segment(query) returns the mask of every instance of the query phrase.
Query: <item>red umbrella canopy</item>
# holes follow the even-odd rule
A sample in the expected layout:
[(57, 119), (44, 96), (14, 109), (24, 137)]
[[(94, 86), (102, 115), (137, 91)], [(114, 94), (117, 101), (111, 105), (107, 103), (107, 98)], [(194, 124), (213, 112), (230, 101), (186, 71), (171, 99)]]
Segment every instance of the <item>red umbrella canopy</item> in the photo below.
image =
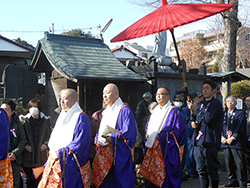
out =
[(169, 29), (172, 30), (176, 27), (183, 25), (205, 18), (227, 10), (233, 7), (233, 4), (206, 4), (202, 3), (196, 4), (167, 4), (167, 0), (162, 0), (163, 5), (159, 8), (144, 17), (129, 27), (113, 38), (110, 42), (117, 42), (137, 38), (148, 35), (161, 32)]

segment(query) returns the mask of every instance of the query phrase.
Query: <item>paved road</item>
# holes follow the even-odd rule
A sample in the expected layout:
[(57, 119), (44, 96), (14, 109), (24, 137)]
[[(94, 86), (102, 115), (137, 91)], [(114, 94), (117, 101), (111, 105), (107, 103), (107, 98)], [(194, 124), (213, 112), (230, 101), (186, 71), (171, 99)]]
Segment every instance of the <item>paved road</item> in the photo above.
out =
[[(190, 178), (186, 181), (183, 181), (181, 185), (181, 188), (200, 188), (200, 186), (199, 179), (197, 178)], [(228, 180), (227, 179), (227, 172), (219, 171), (220, 177), (219, 188), (223, 188), (224, 186), (224, 184), (226, 184)], [(250, 184), (249, 182), (247, 187), (250, 188)], [(145, 187), (140, 187), (143, 188)]]
[[(198, 178), (192, 179), (190, 178), (186, 181), (182, 182), (181, 187), (182, 188), (199, 188), (200, 186), (199, 180)], [(228, 179), (227, 178), (227, 172), (219, 171), (220, 176), (219, 187), (220, 188), (224, 187), (223, 185), (227, 183)], [(250, 188), (250, 184), (249, 182), (247, 187)]]

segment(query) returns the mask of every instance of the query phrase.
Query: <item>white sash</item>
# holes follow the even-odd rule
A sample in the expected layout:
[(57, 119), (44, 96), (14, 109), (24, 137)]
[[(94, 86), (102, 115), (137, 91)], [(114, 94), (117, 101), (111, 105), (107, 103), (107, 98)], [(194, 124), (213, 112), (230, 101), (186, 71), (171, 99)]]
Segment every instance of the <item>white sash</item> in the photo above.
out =
[(50, 150), (50, 152), (53, 158), (55, 159), (57, 158), (56, 151), (57, 151), (62, 148), (64, 148), (68, 145), (70, 144), (70, 143), (73, 139), (74, 131), (79, 115), (82, 111), (82, 110), (78, 104), (77, 101), (66, 113), (63, 109), (61, 112), (56, 122), (56, 124), (51, 134), (48, 145)]
[(123, 104), (124, 104), (120, 97), (114, 102), (115, 103), (111, 106), (108, 105), (106, 109), (102, 112), (103, 116), (100, 125), (98, 136), (98, 143), (102, 145), (106, 145), (109, 143), (106, 143), (106, 139), (102, 137), (102, 135), (107, 125), (115, 129), (115, 128), (119, 113)]
[(148, 138), (145, 144), (147, 148), (152, 148), (153, 145), (155, 141), (157, 135), (161, 130), (162, 129), (165, 122), (172, 108), (172, 106), (170, 100), (162, 107), (162, 109), (161, 110), (160, 105), (157, 105), (152, 113), (148, 124), (148, 128), (147, 132)]

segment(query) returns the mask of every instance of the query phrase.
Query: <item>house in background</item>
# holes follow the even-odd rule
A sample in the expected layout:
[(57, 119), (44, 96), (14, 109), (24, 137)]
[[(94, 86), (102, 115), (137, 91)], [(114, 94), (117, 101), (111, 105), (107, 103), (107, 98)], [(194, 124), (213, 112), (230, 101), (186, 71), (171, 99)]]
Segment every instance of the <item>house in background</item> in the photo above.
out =
[[(198, 30), (196, 31), (190, 32), (183, 35), (183, 36), (176, 39), (177, 45), (178, 46), (180, 46), (182, 42), (187, 40), (189, 39), (198, 38), (200, 42), (200, 43), (205, 49), (208, 53), (208, 54), (207, 58), (206, 56), (203, 62), (205, 62), (207, 66), (212, 66), (216, 61), (217, 52), (219, 52), (223, 50), (224, 46), (224, 30), (213, 31), (209, 30)], [(249, 68), (250, 66), (250, 28), (248, 27), (242, 27), (238, 29), (237, 40), (236, 62), (235, 64), (236, 68)], [(172, 57), (172, 61), (177, 62), (177, 58), (176, 53), (173, 42), (170, 45), (170, 51), (169, 56)]]
[(238, 31), (237, 41), (236, 62), (236, 68), (240, 69), (241, 68), (250, 68), (250, 28), (248, 27), (241, 27)]
[(14, 42), (14, 41), (0, 35), (0, 80), (1, 84), (0, 93), (0, 98), (4, 97), (3, 96), (3, 93), (2, 76), (4, 70), (7, 65), (15, 65), (19, 67), (27, 70), (34, 54), (35, 50), (29, 48), (18, 43)]
[(138, 56), (136, 56), (138, 55), (122, 45), (118, 47), (110, 50), (112, 51), (112, 52), (115, 57), (121, 62), (125, 65), (126, 65), (126, 61), (133, 61), (144, 60)]
[(43, 39), (39, 40), (34, 57), (31, 63), (31, 71), (45, 74), (45, 94), (42, 100), (45, 108), (44, 110), (47, 114), (51, 115), (53, 111), (59, 105), (59, 94), (62, 89), (68, 88), (72, 88), (76, 90), (78, 94), (78, 101), (83, 110), (89, 114), (102, 108), (102, 90), (107, 83), (115, 83), (119, 88), (121, 97), (124, 102), (128, 102), (132, 110), (135, 110), (138, 101), (140, 101), (142, 93), (150, 89), (150, 85), (146, 83), (147, 79), (135, 73), (122, 64), (112, 53), (108, 46), (104, 44), (102, 40), (93, 38), (78, 37), (62, 35), (56, 35), (45, 32)]
[(236, 71), (248, 77), (249, 79), (250, 77), (250, 68), (242, 68), (240, 69), (236, 69)]
[(131, 44), (127, 42), (124, 42), (124, 47), (135, 53), (137, 56), (145, 60), (148, 60), (152, 55), (152, 51), (147, 49), (140, 45), (137, 44), (139, 43), (133, 43)]
[[(182, 37), (176, 38), (177, 46), (180, 46), (182, 42), (190, 39), (197, 38), (199, 39), (200, 43), (205, 49), (208, 53), (208, 55), (204, 60), (204, 61), (206, 64), (207, 65), (213, 65), (213, 64), (216, 60), (216, 54), (217, 52), (222, 50), (224, 46), (223, 39), (224, 39), (224, 35), (223, 31), (216, 31), (216, 32), (209, 30), (198, 30), (196, 31), (190, 32), (183, 35)], [(169, 56), (172, 57), (172, 61), (175, 62), (177, 62), (177, 57), (173, 42), (171, 42), (169, 49), (170, 49)]]

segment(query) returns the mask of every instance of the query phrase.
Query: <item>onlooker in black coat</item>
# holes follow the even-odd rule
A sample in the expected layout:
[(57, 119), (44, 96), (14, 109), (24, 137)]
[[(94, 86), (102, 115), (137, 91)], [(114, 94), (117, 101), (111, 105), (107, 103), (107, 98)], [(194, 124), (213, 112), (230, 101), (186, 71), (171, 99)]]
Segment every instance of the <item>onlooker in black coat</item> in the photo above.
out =
[(8, 149), (9, 158), (11, 161), (12, 168), (13, 172), (13, 178), (14, 188), (19, 188), (23, 185), (22, 178), (20, 172), (21, 172), (22, 156), (22, 152), (24, 148), (26, 142), (26, 138), (24, 130), (22, 124), (21, 124), (17, 115), (15, 112), (16, 105), (15, 102), (10, 99), (4, 99), (1, 104), (1, 108), (5, 110), (9, 118), (9, 123), (10, 121), (9, 128), (9, 151)]
[(47, 152), (48, 146), (47, 146), (49, 138), (51, 133), (50, 122), (50, 117), (45, 116), (41, 111), (41, 102), (36, 99), (32, 99), (28, 104), (29, 113), (25, 116), (20, 116), (20, 120), (23, 124), (26, 135), (26, 142), (25, 149), (23, 152), (23, 168), (26, 175), (26, 183), (28, 188), (37, 188), (37, 187), (42, 175), (40, 175), (36, 180), (34, 177), (33, 173), (32, 168), (39, 167), (44, 165), (47, 159)]
[(150, 114), (148, 107), (149, 103), (150, 103), (152, 98), (152, 94), (149, 92), (147, 92), (143, 94), (142, 99), (138, 104), (136, 108), (135, 115), (135, 117), (137, 125), (137, 132), (138, 136), (137, 143), (138, 141), (141, 142), (137, 144), (141, 145), (143, 142), (143, 140), (145, 136), (145, 120), (144, 122), (145, 117), (149, 116)]

